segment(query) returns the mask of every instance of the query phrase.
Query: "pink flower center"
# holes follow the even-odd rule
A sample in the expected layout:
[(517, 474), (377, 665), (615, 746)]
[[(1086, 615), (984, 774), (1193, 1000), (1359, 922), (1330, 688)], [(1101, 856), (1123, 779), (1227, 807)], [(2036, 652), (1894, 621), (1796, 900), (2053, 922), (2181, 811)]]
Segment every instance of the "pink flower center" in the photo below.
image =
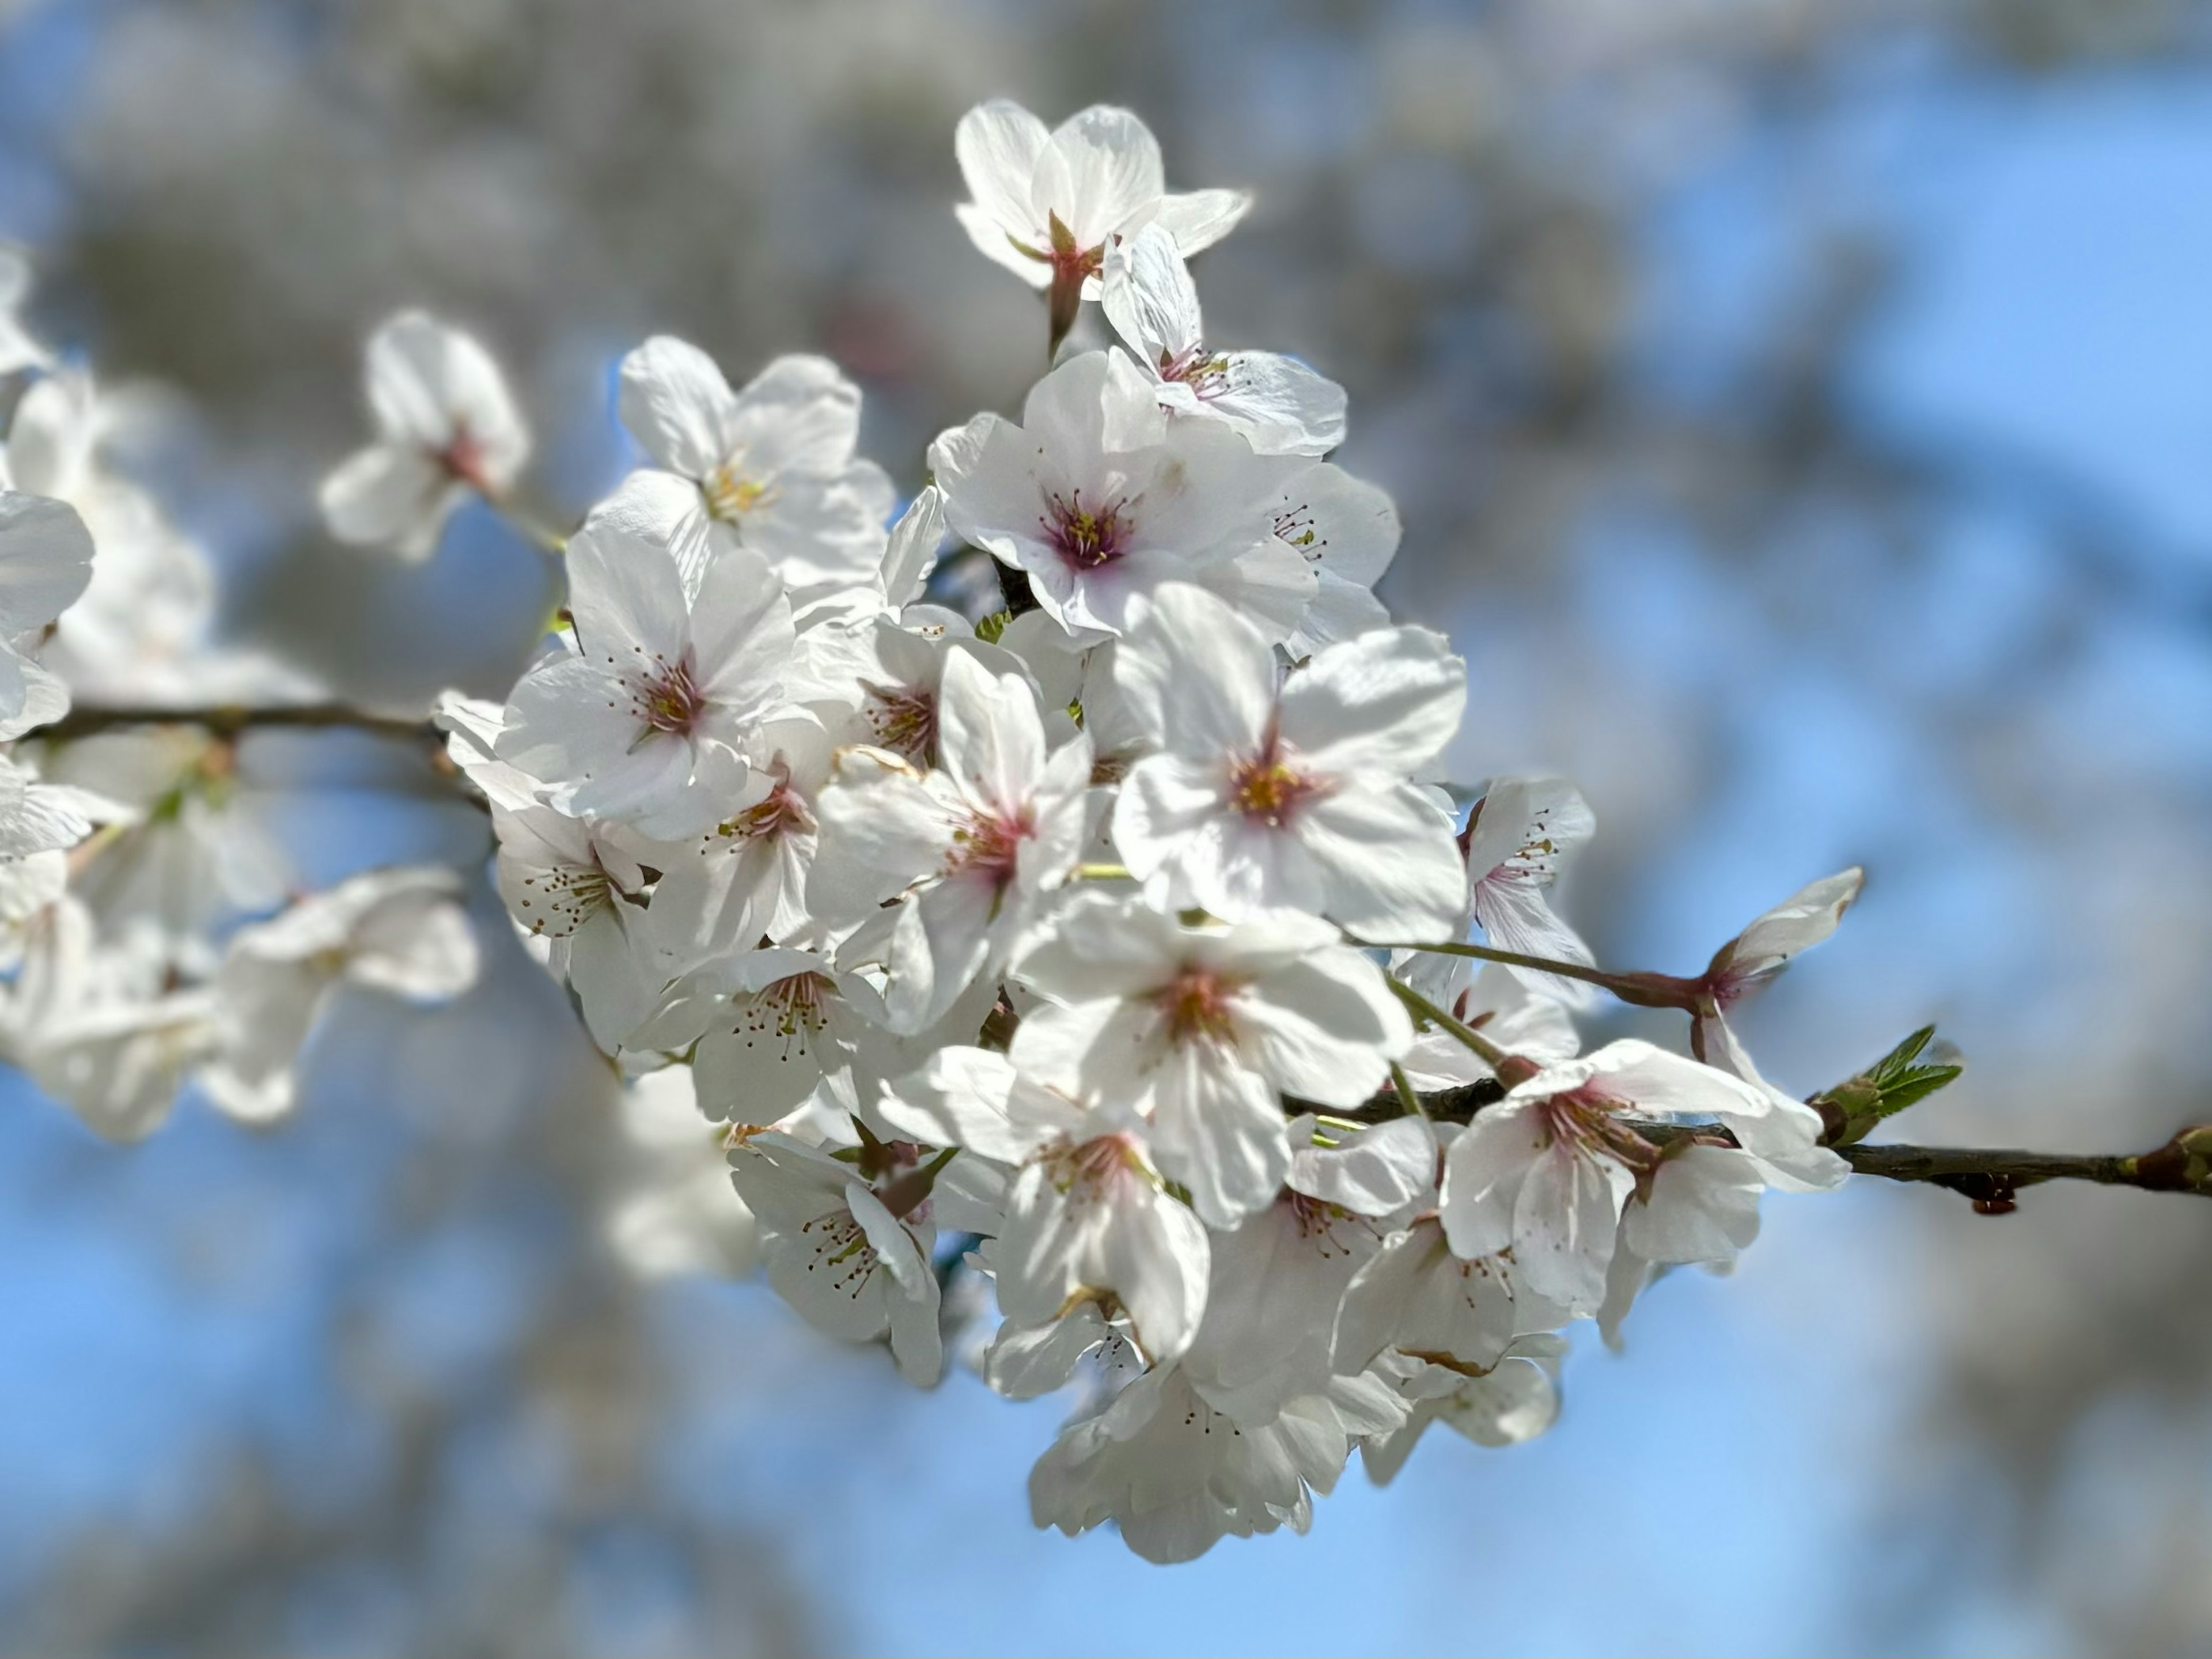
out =
[(1230, 779), (1230, 799), (1236, 811), (1271, 829), (1283, 828), (1303, 802), (1322, 792), (1321, 781), (1291, 765), (1273, 745), (1261, 754), (1235, 763)]
[(1025, 807), (1015, 813), (975, 811), (966, 823), (954, 829), (945, 874), (981, 876), (1001, 890), (1012, 883), (1018, 872), (1020, 846), (1036, 835), (1033, 812)]
[(1225, 1043), (1235, 1041), (1234, 1008), (1242, 984), (1206, 969), (1186, 966), (1155, 995), (1155, 1003), (1162, 1016), (1169, 1041), (1178, 1045), (1200, 1040)]
[(912, 687), (885, 686), (863, 682), (866, 698), (861, 713), (880, 745), (918, 763), (926, 763), (936, 743), (938, 723), (937, 700), (928, 692)]
[(437, 457), (439, 462), (452, 477), (471, 487), (479, 494), (489, 497), (497, 494), (485, 471), (486, 459), (483, 445), (465, 424), (458, 424), (444, 451)]
[(1133, 1139), (1127, 1133), (1116, 1133), (1073, 1144), (1063, 1142), (1044, 1152), (1043, 1159), (1054, 1188), (1079, 1201), (1095, 1201), (1115, 1183), (1137, 1173), (1142, 1165)]
[(792, 787), (787, 775), (780, 779), (763, 799), (744, 809), (720, 826), (715, 833), (720, 837), (757, 842), (815, 831), (817, 824), (802, 796)]
[(1067, 564), (1076, 569), (1096, 569), (1118, 560), (1127, 550), (1134, 526), (1126, 515), (1127, 501), (1119, 500), (1096, 510), (1084, 507), (1080, 489), (1064, 497), (1056, 494), (1047, 495), (1045, 514), (1040, 520), (1048, 542)]
[(1587, 1085), (1540, 1100), (1534, 1115), (1549, 1146), (1563, 1146), (1577, 1153), (1593, 1157), (1608, 1157), (1629, 1169), (1641, 1172), (1656, 1167), (1660, 1152), (1615, 1115), (1629, 1103), (1600, 1093)]
[(686, 735), (693, 729), (708, 701), (698, 684), (688, 653), (673, 663), (657, 654), (652, 665), (629, 681), (633, 713), (643, 727), (639, 741), (654, 733)]
[(1210, 353), (1201, 342), (1177, 356), (1161, 353), (1158, 369), (1163, 381), (1186, 384), (1200, 400), (1210, 400), (1229, 392), (1231, 359), (1226, 355)]

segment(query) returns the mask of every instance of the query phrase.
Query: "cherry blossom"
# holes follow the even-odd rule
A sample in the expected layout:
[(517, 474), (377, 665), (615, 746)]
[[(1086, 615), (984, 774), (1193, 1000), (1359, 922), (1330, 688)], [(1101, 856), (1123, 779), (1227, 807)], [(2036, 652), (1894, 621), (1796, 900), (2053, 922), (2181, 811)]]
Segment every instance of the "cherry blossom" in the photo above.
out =
[(1286, 637), (1306, 615), (1318, 580), (1297, 550), (1273, 533), (1280, 515), (1279, 468), (1260, 457), (1234, 432), (1214, 422), (1168, 422), (1145, 381), (1122, 355), (1095, 351), (1072, 357), (1031, 389), (1018, 426), (988, 412), (938, 438), (929, 457), (952, 531), (1026, 574), (1039, 605), (1073, 633), (1121, 634), (1134, 623), (1138, 603), (1170, 580), (1194, 582), (1214, 591), (1275, 641)]
[[(1549, 894), (1564, 866), (1595, 833), (1595, 817), (1577, 789), (1561, 778), (1510, 777), (1493, 780), (1472, 817), (1466, 842), (1470, 896), (1468, 915), (1493, 945), (1516, 952), (1590, 966), (1595, 958), (1579, 934), (1551, 909)], [(1533, 986), (1578, 1008), (1595, 1000), (1591, 987), (1582, 981), (1526, 968), (1515, 968)]]
[(1086, 108), (1053, 130), (1018, 104), (1000, 98), (978, 106), (963, 117), (955, 134), (955, 152), (972, 199), (954, 210), (980, 252), (1038, 289), (1050, 289), (1054, 344), (1072, 324), (1080, 299), (1098, 299), (1106, 252), (1112, 240), (1157, 224), (1187, 257), (1216, 243), (1240, 222), (1252, 200), (1244, 191), (1215, 189), (1173, 195), (1164, 190), (1163, 164), (1157, 140), (1142, 121), (1127, 110), (1101, 105)]
[(1202, 416), (1221, 421), (1243, 434), (1258, 453), (1322, 456), (1342, 443), (1345, 434), (1346, 395), (1342, 388), (1292, 358), (1266, 352), (1217, 352), (1206, 343), (1197, 293), (1173, 234), (1156, 222), (1114, 243), (1106, 252), (1103, 295), (1104, 313), (1137, 362), (1156, 382), (1155, 397), (1170, 416)]
[(1089, 743), (1079, 734), (1048, 752), (1035, 690), (1020, 674), (994, 675), (971, 657), (955, 653), (945, 665), (939, 710), (939, 768), (924, 772), (895, 755), (874, 748), (847, 750), (817, 805), (823, 837), (809, 885), (809, 903), (823, 920), (851, 925), (877, 921), (884, 900), (899, 899), (886, 937), (840, 948), (839, 961), (854, 964), (872, 946), (890, 973), (884, 999), (891, 1030), (911, 1033), (937, 1020), (980, 975), (1007, 960), (1016, 943), (1041, 915), (1042, 899), (1071, 873), (1085, 839), (1091, 757)]
[(574, 648), (542, 659), (515, 685), (494, 750), (498, 758), (545, 782), (545, 799), (563, 812), (621, 819), (664, 840), (701, 833), (720, 818), (720, 804), (748, 780), (746, 749), (760, 726), (781, 705), (781, 678), (794, 640), (787, 602), (763, 559), (746, 549), (726, 549), (689, 595), (667, 548), (633, 532), (605, 523), (578, 533), (568, 548)]
[(1134, 902), (1084, 894), (1058, 915), (1054, 933), (1018, 961), (1018, 978), (1047, 1001), (1029, 1013), (1014, 1038), (1010, 1058), (1024, 1074), (1072, 1095), (1125, 1101), (1152, 1125), (1153, 1150), (1165, 1175), (1188, 1187), (1198, 1213), (1212, 1227), (1227, 1228), (1272, 1200), (1289, 1167), (1291, 1146), (1279, 1096), (1291, 1089), (1321, 1104), (1357, 1105), (1386, 1083), (1388, 1064), (1411, 1043), (1411, 1026), (1373, 963), (1340, 944), (1325, 923), (1290, 913), (1231, 925), (1190, 925)]
[(514, 811), (495, 805), (491, 815), (498, 843), (497, 884), (510, 915), (528, 936), (548, 942), (548, 967), (574, 988), (587, 1029), (596, 1042), (611, 1053), (652, 1010), (663, 987), (646, 966), (659, 958), (645, 932), (643, 842), (617, 825), (592, 825), (538, 805)]
[(1273, 534), (1304, 559), (1316, 580), (1312, 601), (1284, 645), (1293, 659), (1301, 659), (1329, 645), (1390, 624), (1389, 612), (1372, 591), (1395, 556), (1402, 531), (1395, 505), (1386, 492), (1326, 461), (1287, 465), (1278, 475)]
[(9, 489), (0, 490), (0, 721), (15, 722), (50, 678), (31, 660), (23, 647), (24, 638), (46, 628), (83, 593), (91, 578), (94, 546), (79, 515), (70, 506), (46, 497)]
[(708, 356), (683, 340), (660, 335), (630, 353), (622, 364), (620, 410), (623, 423), (656, 465), (631, 477), (594, 518), (668, 544), (687, 590), (696, 590), (723, 550), (743, 547), (769, 562), (796, 596), (866, 583), (880, 571), (895, 493), (882, 469), (856, 456), (861, 393), (831, 362), (819, 356), (779, 356), (736, 392)]
[(1224, 1535), (1250, 1537), (1287, 1525), (1302, 1533), (1310, 1525), (1312, 1493), (1332, 1491), (1352, 1443), (1340, 1407), (1327, 1395), (1300, 1397), (1264, 1425), (1244, 1425), (1207, 1403), (1180, 1366), (1154, 1367), (1127, 1385), (1099, 1413), (1071, 1425), (1038, 1462), (1029, 1482), (1033, 1518), (1071, 1535), (1111, 1519), (1128, 1547), (1149, 1561), (1168, 1563), (1196, 1559)]
[[(1056, 1347), (1067, 1363), (1106, 1336), (1103, 1310), (1126, 1316), (1132, 1339), (1152, 1364), (1171, 1362), (1188, 1346), (1206, 1304), (1208, 1234), (1189, 1208), (1168, 1194), (1151, 1157), (1145, 1126), (1132, 1115), (1095, 1112), (1022, 1074), (1014, 1063), (986, 1049), (946, 1048), (921, 1072), (895, 1085), (877, 1109), (889, 1123), (924, 1144), (956, 1146), (1017, 1169), (1006, 1195), (1006, 1222), (993, 1254), (1000, 1310), (1012, 1324), (1042, 1330), (1079, 1308), (1090, 1310), (1085, 1330), (1058, 1332)], [(1050, 1385), (1067, 1378), (1063, 1367)]]
[(1465, 902), (1465, 876), (1445, 817), (1409, 776), (1431, 762), (1455, 730), (1466, 696), (1465, 666), (1436, 633), (1408, 627), (1368, 634), (1328, 647), (1284, 679), (1262, 635), (1209, 593), (1181, 586), (1163, 591), (1114, 657), (1114, 678), (1158, 748), (1131, 767), (1113, 818), (1113, 837), (1127, 866), (1164, 903), (1235, 918), (1279, 907), (1316, 912), (1371, 938), (1443, 939)]
[(496, 501), (505, 495), (529, 456), (530, 440), (495, 362), (477, 339), (419, 311), (406, 311), (389, 319), (371, 336), (365, 355), (365, 384), (379, 437), (342, 464), (322, 483), (319, 500), (326, 526), (343, 542), (388, 547), (411, 561), (428, 556), (451, 511), (472, 492)]
[(331, 994), (343, 983), (422, 1003), (446, 1001), (465, 992), (477, 978), (478, 953), (475, 934), (460, 902), (459, 878), (442, 869), (417, 869), (364, 872), (234, 936), (215, 983), (220, 1052), (200, 1079), (221, 1109), (244, 1121), (264, 1123), (293, 1109), (295, 1060)]
[(856, 1342), (888, 1338), (901, 1371), (917, 1384), (933, 1383), (942, 1369), (942, 1345), (938, 1322), (940, 1288), (929, 1258), (935, 1229), (914, 1215), (924, 1193), (908, 1206), (895, 1180), (879, 1191), (858, 1177), (858, 1168), (782, 1133), (764, 1131), (741, 1138), (731, 1149), (730, 1163), (738, 1193), (758, 1222), (760, 1246), (770, 1283), (804, 1317), (830, 1334)]
[[(1739, 1134), (1774, 1115), (1767, 1094), (1729, 1074), (1636, 1040), (1622, 1040), (1586, 1058), (1549, 1066), (1510, 1090), (1503, 1102), (1480, 1113), (1447, 1152), (1438, 1209), (1451, 1250), (1471, 1261), (1510, 1249), (1529, 1287), (1578, 1316), (1592, 1313), (1601, 1304), (1623, 1206), (1639, 1182), (1656, 1176), (1665, 1160), (1660, 1148), (1638, 1133), (1630, 1117), (1714, 1119)], [(1686, 1188), (1679, 1196), (1685, 1204), (1732, 1203), (1724, 1186)]]

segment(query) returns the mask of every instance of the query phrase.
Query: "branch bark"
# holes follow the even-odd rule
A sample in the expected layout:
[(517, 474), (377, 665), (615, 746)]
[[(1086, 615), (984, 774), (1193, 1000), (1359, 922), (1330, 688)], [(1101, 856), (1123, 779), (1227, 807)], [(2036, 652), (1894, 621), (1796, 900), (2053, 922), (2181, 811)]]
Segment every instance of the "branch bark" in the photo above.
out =
[(191, 725), (226, 738), (253, 728), (354, 729), (395, 739), (439, 741), (443, 735), (432, 721), (376, 715), (343, 703), (329, 702), (259, 707), (229, 705), (188, 707), (76, 707), (61, 719), (27, 735), (44, 741), (67, 742), (117, 730), (163, 725)]
[[(1968, 1197), (1982, 1214), (2009, 1212), (2020, 1189), (2052, 1181), (2075, 1181), (2155, 1192), (2179, 1192), (2212, 1197), (2212, 1126), (2182, 1129), (2160, 1147), (2140, 1154), (2063, 1154), (2001, 1149), (1935, 1147), (1905, 1144), (1857, 1144), (1832, 1147), (1855, 1172), (1899, 1182), (1936, 1185)], [(1422, 1095), (1421, 1109), (1431, 1121), (1464, 1123), (1503, 1096), (1493, 1083), (1479, 1083)], [(1691, 1139), (1734, 1146), (1735, 1136), (1720, 1126), (1694, 1126), (1637, 1119), (1629, 1122), (1638, 1133), (1658, 1146)], [(1379, 1123), (1402, 1114), (1397, 1095), (1385, 1092), (1364, 1107), (1347, 1110), (1329, 1108), (1334, 1115), (1352, 1121)]]

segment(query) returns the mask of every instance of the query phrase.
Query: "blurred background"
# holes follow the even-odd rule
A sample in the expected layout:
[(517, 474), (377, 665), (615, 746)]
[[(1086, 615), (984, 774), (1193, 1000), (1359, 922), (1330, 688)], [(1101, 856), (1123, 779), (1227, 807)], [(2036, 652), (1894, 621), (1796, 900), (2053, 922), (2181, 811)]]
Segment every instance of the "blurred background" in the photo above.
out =
[[(1608, 964), (1686, 970), (1765, 905), (1854, 860), (1871, 871), (1862, 908), (1746, 1018), (1768, 1074), (1809, 1092), (1936, 1018), (1972, 1069), (1899, 1126), (1917, 1140), (2137, 1151), (2212, 1107), (2212, 12), (2160, 0), (21, 0), (0, 7), (0, 234), (36, 251), (35, 322), (116, 381), (162, 381), (190, 402), (147, 465), (166, 502), (222, 564), (229, 623), (368, 704), (404, 709), (447, 684), (501, 696), (544, 614), (538, 556), (477, 513), (420, 569), (330, 545), (313, 520), (313, 483), (362, 433), (358, 341), (390, 309), (420, 301), (481, 332), (505, 360), (539, 435), (538, 495), (572, 517), (625, 469), (610, 368), (649, 331), (687, 335), (741, 379), (782, 349), (829, 351), (866, 388), (866, 450), (913, 489), (929, 436), (982, 406), (1012, 411), (1042, 365), (1042, 302), (972, 252), (954, 221), (953, 123), (981, 97), (1012, 94), (1053, 122), (1092, 100), (1129, 104), (1160, 133), (1172, 185), (1249, 185), (1260, 207), (1197, 270), (1217, 341), (1298, 351), (1352, 390), (1347, 465), (1396, 493), (1407, 533), (1384, 597), (1455, 636), (1475, 677), (1458, 775), (1544, 768), (1578, 780), (1601, 825), (1565, 902)], [(2124, 1192), (2038, 1190), (2002, 1220), (1939, 1192), (1859, 1181), (1835, 1200), (1770, 1200), (1765, 1237), (1732, 1280), (1677, 1274), (1638, 1306), (1620, 1356), (1578, 1342), (1553, 1433), (1502, 1454), (1437, 1432), (1387, 1492), (1350, 1469), (1309, 1536), (1234, 1542), (1176, 1570), (1030, 1529), (1024, 1481), (1060, 1407), (1000, 1402), (965, 1374), (917, 1395), (878, 1353), (835, 1347), (727, 1266), (695, 1142), (624, 1117), (551, 987), (516, 952), (447, 1013), (349, 1006), (318, 1042), (298, 1118), (258, 1136), (193, 1103), (143, 1146), (112, 1149), (13, 1077), (0, 1092), (0, 1647), (22, 1652), (1547, 1651), (2212, 1653), (2212, 1206)], [(394, 857), (405, 816), (340, 793), (294, 826), (323, 869)]]

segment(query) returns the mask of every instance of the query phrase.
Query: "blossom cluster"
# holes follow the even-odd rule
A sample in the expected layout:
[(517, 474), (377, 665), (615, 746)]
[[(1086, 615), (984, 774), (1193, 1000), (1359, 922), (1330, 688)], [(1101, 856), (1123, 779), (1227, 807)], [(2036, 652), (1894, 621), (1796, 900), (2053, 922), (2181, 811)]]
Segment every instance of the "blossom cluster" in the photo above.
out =
[[(1832, 929), (1858, 878), (1832, 878), (1753, 925), (1707, 975), (1693, 1060), (1630, 1040), (1582, 1054), (1573, 1020), (1590, 953), (1550, 906), (1553, 882), (1595, 826), (1581, 796), (1555, 778), (1494, 778), (1467, 809), (1437, 775), (1467, 703), (1467, 666), (1435, 631), (1394, 623), (1372, 592), (1400, 538), (1389, 498), (1325, 459), (1346, 435), (1344, 391), (1294, 358), (1213, 345), (1186, 261), (1244, 213), (1238, 193), (1169, 194), (1152, 137), (1126, 111), (1094, 107), (1052, 131), (1012, 104), (989, 103), (961, 123), (962, 224), (991, 259), (1054, 293), (1055, 339), (1095, 298), (1111, 336), (1062, 349), (1015, 419), (985, 412), (931, 446), (928, 483), (896, 518), (887, 474), (857, 454), (861, 394), (830, 362), (783, 356), (737, 388), (694, 346), (655, 337), (623, 359), (618, 409), (645, 460), (568, 540), (565, 623), (501, 706), (447, 700), (452, 757), (491, 803), (501, 896), (661, 1132), (690, 1103), (720, 1131), (768, 1279), (809, 1322), (841, 1338), (885, 1344), (907, 1378), (933, 1384), (989, 1281), (999, 1320), (966, 1344), (988, 1383), (1014, 1398), (1076, 1387), (1082, 1406), (1032, 1474), (1034, 1518), (1072, 1533), (1111, 1520), (1139, 1553), (1165, 1561), (1307, 1518), (1355, 1449), (1386, 1479), (1432, 1419), (1488, 1444), (1523, 1439), (1550, 1422), (1565, 1326), (1617, 1319), (1656, 1269), (1730, 1261), (1755, 1231), (1761, 1192), (1831, 1188), (1844, 1173), (1814, 1111), (1762, 1080), (1725, 1024), (1735, 995)], [(331, 481), (332, 525), (420, 546), (468, 470), (522, 449), (477, 349), (454, 335), (386, 397), (383, 444)], [(678, 1206), (648, 1194), (623, 1224), (648, 1253), (685, 1261)], [(976, 617), (932, 598), (987, 556), (1006, 603)], [(1455, 1091), (1492, 1101), (1465, 1126), (1431, 1120), (1422, 1100)], [(1476, 964), (1450, 948), (1476, 935), (1537, 965)]]
[[(641, 462), (556, 548), (568, 590), (556, 627), (502, 704), (447, 693), (435, 710), (449, 759), (489, 811), (505, 910), (621, 1076), (640, 1176), (610, 1221), (617, 1246), (647, 1267), (759, 1264), (801, 1316), (934, 1384), (951, 1348), (1012, 1398), (1071, 1389), (1078, 1407), (1030, 1478), (1035, 1520), (1072, 1534), (1110, 1521), (1140, 1555), (1167, 1561), (1309, 1517), (1356, 1449), (1387, 1480), (1432, 1420), (1487, 1445), (1522, 1441), (1550, 1424), (1565, 1328), (1591, 1318), (1609, 1332), (1657, 1271), (1730, 1262), (1755, 1234), (1762, 1193), (1831, 1188), (1846, 1173), (1815, 1110), (1762, 1079), (1728, 1021), (1732, 1004), (1837, 926), (1859, 872), (1818, 881), (1745, 929), (1688, 988), (1692, 1056), (1624, 1039), (1583, 1054), (1575, 1020), (1602, 975), (1553, 892), (1595, 820), (1563, 780), (1510, 776), (1459, 790), (1441, 775), (1468, 703), (1468, 666), (1436, 631), (1395, 623), (1373, 592), (1401, 537), (1390, 498), (1328, 460), (1347, 432), (1345, 391), (1295, 358), (1210, 342), (1188, 262), (1243, 217), (1240, 191), (1168, 192), (1155, 140), (1128, 112), (1093, 107), (1054, 129), (1000, 101), (960, 123), (961, 222), (983, 254), (1048, 294), (1053, 360), (1015, 419), (987, 412), (937, 438), (911, 501), (860, 449), (861, 392), (831, 362), (789, 355), (735, 387), (704, 351), (661, 336), (622, 360), (617, 411)], [(102, 468), (111, 408), (13, 326), (0, 331), (6, 371), (35, 377), (16, 408), (0, 534), (0, 912), (18, 968), (0, 1012), (7, 1054), (109, 1133), (144, 1133), (186, 1081), (250, 1121), (288, 1109), (300, 1050), (335, 987), (450, 999), (477, 972), (460, 878), (440, 869), (371, 871), (303, 893), (255, 813), (255, 744), (298, 734), (152, 721), (69, 730), (70, 688), (141, 709), (192, 699), (283, 704), (314, 695), (284, 669), (209, 643), (205, 563), (148, 499)], [(468, 334), (416, 311), (380, 328), (366, 354), (374, 439), (324, 481), (320, 509), (338, 539), (421, 558), (471, 497), (515, 515), (531, 438), (494, 358)]]
[[(345, 987), (424, 1004), (451, 1000), (474, 982), (479, 954), (459, 873), (443, 866), (368, 870), (312, 890), (287, 851), (277, 819), (302, 772), (314, 769), (295, 732), (226, 732), (158, 717), (167, 708), (301, 705), (321, 690), (310, 678), (256, 649), (216, 641), (216, 582), (211, 560), (116, 463), (162, 423), (162, 400), (149, 392), (100, 389), (83, 367), (60, 360), (17, 320), (28, 268), (13, 253), (0, 256), (0, 374), (15, 395), (0, 465), (0, 1053), (108, 1138), (131, 1139), (157, 1127), (187, 1084), (238, 1120), (266, 1124), (292, 1109), (298, 1060), (322, 1013)], [(72, 702), (134, 714), (71, 726)]]

